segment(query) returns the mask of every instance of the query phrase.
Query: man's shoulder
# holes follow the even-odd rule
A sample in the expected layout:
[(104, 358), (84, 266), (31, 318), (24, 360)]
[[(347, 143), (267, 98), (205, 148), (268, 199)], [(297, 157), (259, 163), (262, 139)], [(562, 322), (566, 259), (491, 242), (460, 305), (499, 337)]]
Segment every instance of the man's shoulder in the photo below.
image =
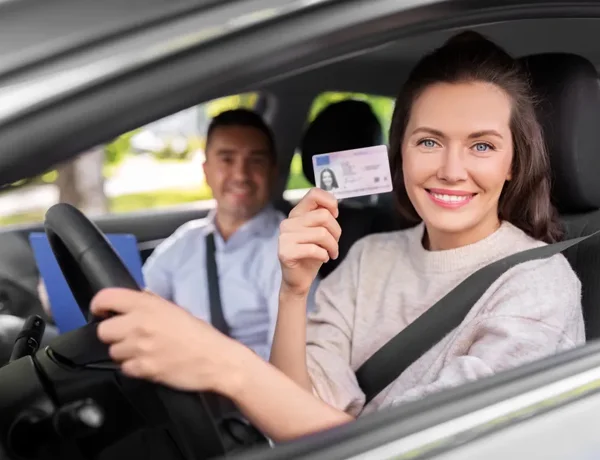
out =
[(195, 219), (187, 222), (178, 227), (174, 233), (168, 239), (180, 240), (188, 238), (194, 238), (198, 236), (203, 236), (206, 234), (208, 226), (212, 225), (212, 220), (208, 217), (203, 217), (205, 218)]
[(177, 228), (173, 234), (161, 242), (155, 249), (152, 256), (157, 257), (180, 252), (187, 252), (191, 250), (190, 245), (191, 244), (195, 245), (205, 235), (207, 227), (210, 225), (210, 219), (206, 218), (202, 218), (189, 221)]

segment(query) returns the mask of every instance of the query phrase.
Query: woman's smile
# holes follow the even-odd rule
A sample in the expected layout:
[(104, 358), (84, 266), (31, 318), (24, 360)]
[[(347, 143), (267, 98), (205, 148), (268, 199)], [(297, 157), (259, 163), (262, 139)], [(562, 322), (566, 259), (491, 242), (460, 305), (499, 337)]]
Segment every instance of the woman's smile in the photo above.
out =
[(439, 206), (449, 209), (456, 209), (468, 205), (478, 194), (466, 191), (431, 188), (432, 189), (425, 189), (432, 201)]

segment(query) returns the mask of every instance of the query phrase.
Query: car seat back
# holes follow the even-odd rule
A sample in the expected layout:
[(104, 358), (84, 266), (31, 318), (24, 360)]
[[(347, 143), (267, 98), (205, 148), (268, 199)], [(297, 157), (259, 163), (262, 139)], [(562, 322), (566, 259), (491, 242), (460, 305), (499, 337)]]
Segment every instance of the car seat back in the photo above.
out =
[[(538, 99), (537, 114), (543, 129), (550, 157), (553, 176), (552, 199), (560, 214), (566, 233), (565, 238), (573, 238), (590, 234), (600, 228), (600, 152), (598, 148), (598, 128), (600, 124), (600, 83), (597, 72), (592, 63), (577, 55), (564, 53), (548, 53), (523, 57), (521, 61), (530, 74), (532, 87)], [(595, 236), (564, 252), (566, 256), (582, 283), (582, 302), (587, 340), (600, 337), (600, 236)]]

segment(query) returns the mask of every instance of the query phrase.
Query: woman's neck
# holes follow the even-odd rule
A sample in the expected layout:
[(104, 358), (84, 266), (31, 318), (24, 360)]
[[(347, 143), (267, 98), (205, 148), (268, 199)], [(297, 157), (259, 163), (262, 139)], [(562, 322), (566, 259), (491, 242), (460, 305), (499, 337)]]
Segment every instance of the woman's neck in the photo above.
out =
[(430, 251), (437, 251), (454, 249), (475, 243), (489, 236), (499, 229), (501, 224), (500, 219), (496, 218), (479, 224), (472, 228), (461, 231), (454, 232), (446, 231), (442, 231), (432, 228), (426, 224), (422, 243), (424, 248)]

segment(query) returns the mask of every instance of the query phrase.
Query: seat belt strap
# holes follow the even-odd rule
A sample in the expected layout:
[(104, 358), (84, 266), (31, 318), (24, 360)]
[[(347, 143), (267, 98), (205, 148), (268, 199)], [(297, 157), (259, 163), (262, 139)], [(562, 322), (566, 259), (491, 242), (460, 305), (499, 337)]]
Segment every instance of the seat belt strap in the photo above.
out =
[(366, 397), (365, 405), (375, 398), (379, 393), (395, 380), (414, 362), (439, 342), (448, 334), (461, 324), (473, 306), (487, 290), (500, 276), (513, 267), (524, 262), (551, 257), (587, 239), (600, 233), (600, 230), (589, 235), (542, 246), (517, 253), (494, 262), (474, 272), (446, 295), (373, 354), (356, 372), (358, 383)]
[(206, 235), (206, 271), (208, 284), (209, 300), (210, 306), (211, 322), (214, 327), (225, 335), (230, 336), (230, 329), (224, 317), (221, 300), (218, 273), (215, 254), (216, 250), (215, 244), (214, 233), (212, 232)]

